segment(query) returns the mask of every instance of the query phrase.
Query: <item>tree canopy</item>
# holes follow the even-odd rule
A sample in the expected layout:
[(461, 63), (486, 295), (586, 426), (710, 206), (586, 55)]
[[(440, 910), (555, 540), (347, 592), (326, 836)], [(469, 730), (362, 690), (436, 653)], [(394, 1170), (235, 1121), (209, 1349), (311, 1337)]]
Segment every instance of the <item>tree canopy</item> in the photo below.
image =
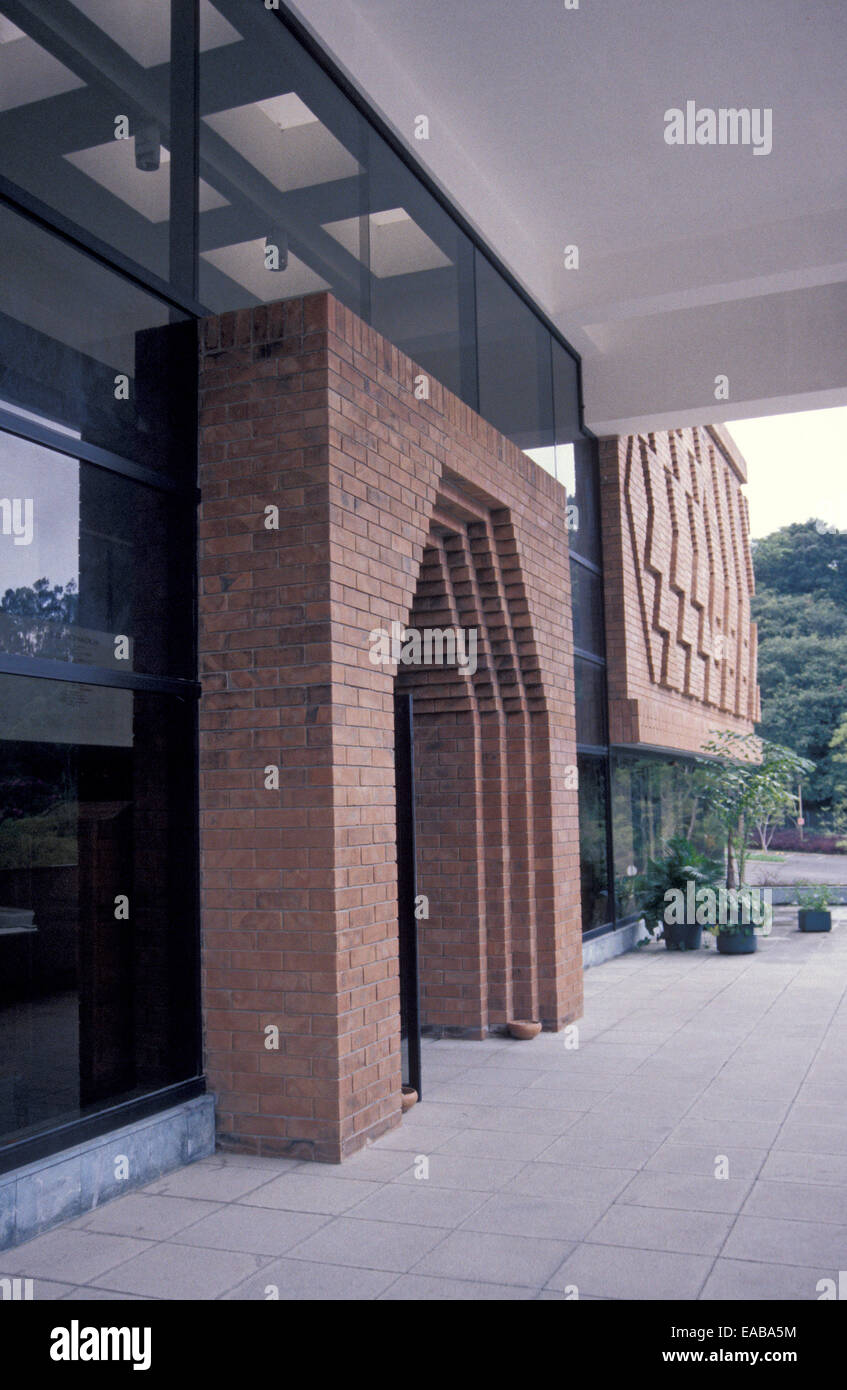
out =
[(847, 763), (837, 759), (830, 743), (839, 724), (847, 712), (847, 534), (824, 530), (824, 524), (812, 520), (783, 528), (756, 543), (753, 555), (757, 589), (752, 612), (759, 629), (759, 681), (762, 698), (762, 718), (757, 730), (765, 739), (787, 746), (817, 764), (813, 773), (803, 782), (806, 806), (825, 812), (847, 801)]

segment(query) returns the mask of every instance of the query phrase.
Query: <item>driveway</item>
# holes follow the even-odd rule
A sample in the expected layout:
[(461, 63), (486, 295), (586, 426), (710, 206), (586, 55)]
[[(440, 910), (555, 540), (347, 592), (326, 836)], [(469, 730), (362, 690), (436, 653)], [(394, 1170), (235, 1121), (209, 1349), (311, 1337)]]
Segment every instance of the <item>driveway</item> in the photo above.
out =
[(198, 1162), (0, 1256), (0, 1273), (34, 1278), (36, 1298), (295, 1299), (817, 1299), (820, 1283), (847, 1266), (847, 912), (838, 912), (831, 935), (799, 935), (795, 912), (779, 909), (774, 933), (752, 957), (722, 957), (713, 950), (678, 955), (655, 945), (591, 969), (586, 974), (586, 1017), (577, 1034), (543, 1034), (533, 1041), (432, 1041), (424, 1044), (425, 1096), (396, 1129), (340, 1167), (223, 1154)]
[(749, 860), (745, 877), (750, 885), (792, 885), (802, 882), (842, 885), (847, 885), (847, 855), (800, 853), (786, 854), (784, 862)]

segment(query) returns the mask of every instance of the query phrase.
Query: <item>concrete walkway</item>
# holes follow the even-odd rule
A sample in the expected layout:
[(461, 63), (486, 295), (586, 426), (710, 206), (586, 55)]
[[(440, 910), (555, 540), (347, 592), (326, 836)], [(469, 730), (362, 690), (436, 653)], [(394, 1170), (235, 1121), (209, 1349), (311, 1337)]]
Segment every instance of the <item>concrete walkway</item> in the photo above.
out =
[(0, 1273), (34, 1278), (36, 1298), (299, 1299), (497, 1299), (646, 1298), (817, 1299), (817, 1283), (847, 1267), (847, 913), (840, 912), (831, 935), (799, 935), (795, 913), (780, 910), (774, 935), (749, 957), (670, 953), (656, 945), (588, 971), (585, 1013), (577, 1050), (567, 1049), (563, 1035), (543, 1035), (534, 1041), (430, 1042), (424, 1048), (426, 1099), (392, 1132), (342, 1167), (224, 1155), (199, 1162), (0, 1256)]

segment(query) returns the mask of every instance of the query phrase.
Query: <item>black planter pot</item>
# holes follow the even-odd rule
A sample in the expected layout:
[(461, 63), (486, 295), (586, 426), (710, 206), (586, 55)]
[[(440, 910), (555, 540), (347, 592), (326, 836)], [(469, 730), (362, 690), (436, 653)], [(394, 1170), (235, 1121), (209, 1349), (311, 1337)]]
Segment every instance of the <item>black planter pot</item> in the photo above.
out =
[(733, 955), (754, 953), (757, 949), (757, 937), (753, 930), (736, 932), (718, 932), (717, 937), (717, 948), (719, 953)]
[(669, 924), (665, 923), (663, 927), (663, 935), (667, 950), (695, 950), (700, 949), (702, 942), (702, 926), (694, 924)]
[(832, 919), (830, 911), (822, 910), (800, 909), (799, 914), (799, 931), (804, 932), (830, 932), (832, 927)]

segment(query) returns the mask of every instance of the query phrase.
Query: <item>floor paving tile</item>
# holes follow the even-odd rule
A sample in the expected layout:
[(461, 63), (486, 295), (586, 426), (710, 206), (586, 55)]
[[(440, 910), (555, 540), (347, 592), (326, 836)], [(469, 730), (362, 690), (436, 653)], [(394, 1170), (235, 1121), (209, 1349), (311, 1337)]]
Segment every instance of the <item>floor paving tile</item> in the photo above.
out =
[(405, 1273), (427, 1252), (446, 1237), (444, 1230), (388, 1222), (337, 1218), (303, 1241), (288, 1254), (292, 1258), (372, 1269), (392, 1270)]
[(789, 1220), (741, 1215), (737, 1219), (721, 1254), (727, 1258), (813, 1267), (819, 1270), (822, 1276), (844, 1268), (847, 1255), (847, 1226), (798, 1220)]
[(373, 1181), (328, 1177), (314, 1171), (317, 1165), (310, 1165), (311, 1171), (300, 1170), (269, 1182), (244, 1196), (240, 1205), (244, 1206), (332, 1215), (340, 1214), (381, 1188), (381, 1184)]
[(560, 1290), (576, 1287), (580, 1295), (614, 1299), (645, 1300), (685, 1300), (696, 1299), (710, 1271), (713, 1261), (709, 1257), (650, 1250), (581, 1244), (563, 1263), (548, 1282), (549, 1289)]
[(192, 1246), (163, 1242), (153, 1246), (98, 1279), (98, 1286), (117, 1291), (173, 1300), (202, 1300), (215, 1299), (267, 1263), (267, 1258), (248, 1253), (204, 1248), (200, 1257)]
[(502, 1191), (507, 1192), (521, 1192), (534, 1196), (549, 1196), (571, 1201), (595, 1200), (611, 1204), (627, 1187), (635, 1175), (634, 1170), (547, 1163), (540, 1161), (526, 1164)]
[(804, 1301), (817, 1300), (820, 1295), (816, 1287), (817, 1273), (806, 1268), (773, 1264), (766, 1264), (721, 1258), (717, 1260), (700, 1296), (704, 1300), (732, 1300), (743, 1301), (776, 1300)]
[(535, 1196), (511, 1190), (493, 1195), (462, 1223), (462, 1229), (499, 1234), (528, 1236), (575, 1242), (583, 1239), (608, 1209), (609, 1202), (601, 1198), (574, 1200), (548, 1196)]
[(258, 1273), (252, 1274), (223, 1296), (223, 1301), (366, 1301), (375, 1299), (395, 1282), (397, 1277), (393, 1271), (382, 1271), (284, 1258), (264, 1265)]
[(702, 1175), (641, 1170), (617, 1198), (619, 1204), (707, 1212), (737, 1213), (742, 1207), (751, 1189), (751, 1180), (725, 1179)]
[(213, 1159), (203, 1160), (156, 1180), (144, 1188), (144, 1192), (163, 1196), (192, 1198), (222, 1202), (237, 1200), (245, 1194), (266, 1183), (288, 1168), (296, 1169), (298, 1165), (285, 1163), (279, 1168), (270, 1163), (265, 1167), (250, 1165), (219, 1163)]
[(572, 1248), (572, 1243), (549, 1239), (530, 1238), (506, 1234), (471, 1231), (463, 1229), (450, 1234), (434, 1249), (417, 1263), (413, 1273), (454, 1278), (464, 1278), (529, 1287), (543, 1285), (561, 1264)]
[(590, 1233), (588, 1239), (590, 1243), (626, 1246), (688, 1254), (716, 1255), (720, 1252), (734, 1221), (733, 1214), (626, 1205), (618, 1202), (607, 1211)]
[(329, 1219), (325, 1214), (297, 1211), (275, 1210), (267, 1208), (233, 1204), (223, 1208), (175, 1235), (172, 1242), (182, 1245), (268, 1256), (280, 1256), (306, 1237), (321, 1228)]
[(524, 1287), (414, 1274), (402, 1276), (385, 1292), (380, 1295), (380, 1301), (506, 1301), (530, 1300), (536, 1297), (536, 1287)]
[(71, 1227), (62, 1227), (0, 1254), (0, 1274), (53, 1278), (59, 1281), (88, 1282), (104, 1272), (148, 1250), (149, 1242), (129, 1237), (78, 1230)]
[(167, 1239), (179, 1231), (217, 1210), (217, 1203), (177, 1197), (157, 1196), (144, 1193), (131, 1193), (120, 1199), (108, 1203), (74, 1222), (73, 1227), (77, 1229), (131, 1236), (151, 1240)]
[(743, 1207), (743, 1215), (786, 1219), (805, 1220), (847, 1225), (847, 1186), (839, 1186), (832, 1184), (809, 1184), (761, 1180), (755, 1183)]

